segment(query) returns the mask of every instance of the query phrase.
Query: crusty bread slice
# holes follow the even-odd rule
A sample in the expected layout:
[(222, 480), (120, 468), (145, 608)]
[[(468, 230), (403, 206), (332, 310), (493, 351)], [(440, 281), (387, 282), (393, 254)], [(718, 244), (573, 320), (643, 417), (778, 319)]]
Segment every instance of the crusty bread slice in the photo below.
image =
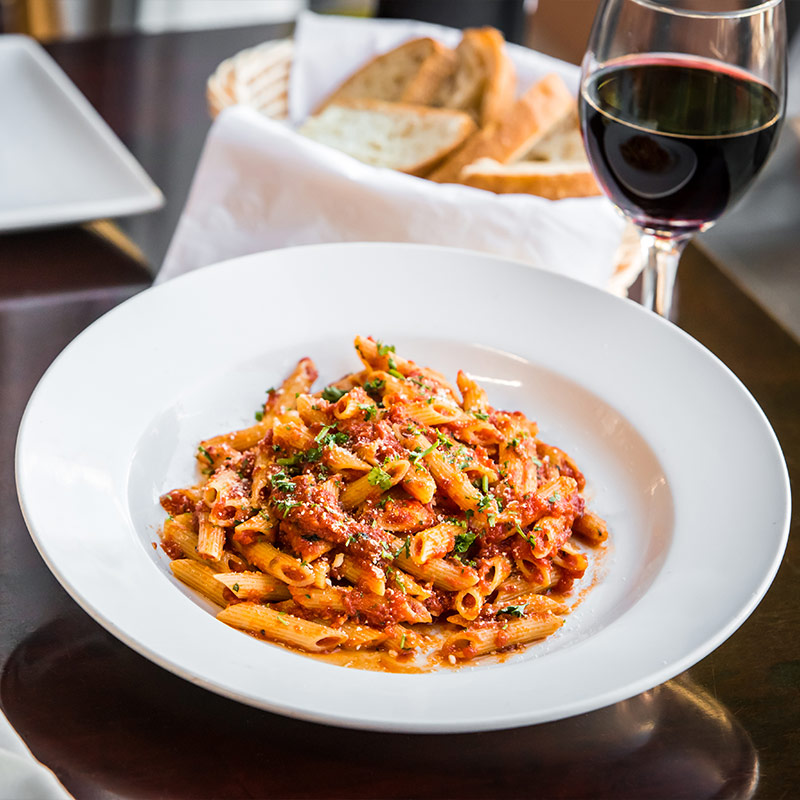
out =
[(515, 193), (532, 194), (553, 200), (569, 197), (584, 197), (597, 196), (601, 193), (587, 160), (567, 161), (522, 161), (511, 164), (502, 164), (492, 159), (482, 158), (466, 166), (461, 172), (460, 183), (498, 193)]
[(558, 74), (550, 74), (536, 83), (516, 101), (508, 115), (498, 122), (493, 122), (476, 132), (456, 151), (428, 176), (437, 182), (458, 182), (462, 168), (480, 158), (491, 158), (503, 164), (510, 163), (523, 157), (552, 130), (562, 123), (574, 112), (575, 100)]
[(457, 59), (455, 51), (435, 41), (435, 46), (427, 57), (422, 61), (417, 72), (405, 86), (398, 99), (405, 103), (423, 105), (432, 105), (432, 100), (441, 84), (451, 75), (457, 64)]
[(320, 114), (308, 119), (298, 131), (305, 136), (335, 148), (371, 165), (392, 168), (412, 175), (423, 176), (466, 139), (475, 128), (473, 120), (464, 112), (372, 100), (349, 100), (330, 105)]
[(508, 54), (502, 34), (494, 28), (482, 28), (473, 33), (478, 42), (484, 62), (486, 78), (480, 105), (480, 125), (484, 126), (504, 119), (513, 107), (516, 88), (516, 70)]
[(489, 27), (478, 29), (466, 29), (455, 51), (456, 66), (442, 82), (430, 101), (430, 105), (466, 111), (482, 126), (501, 119), (508, 113), (513, 104), (516, 85), (516, 75), (513, 63), (507, 54), (503, 36), (498, 30)]
[(370, 99), (391, 102), (415, 102), (426, 103), (443, 76), (450, 70), (455, 59), (453, 51), (428, 37), (410, 40), (388, 52), (375, 57), (348, 78), (329, 96), (320, 105), (314, 113), (318, 113), (330, 104), (353, 99)]
[(573, 112), (539, 141), (523, 156), (523, 160), (576, 161), (586, 161), (586, 156), (579, 125), (577, 104), (574, 105)]

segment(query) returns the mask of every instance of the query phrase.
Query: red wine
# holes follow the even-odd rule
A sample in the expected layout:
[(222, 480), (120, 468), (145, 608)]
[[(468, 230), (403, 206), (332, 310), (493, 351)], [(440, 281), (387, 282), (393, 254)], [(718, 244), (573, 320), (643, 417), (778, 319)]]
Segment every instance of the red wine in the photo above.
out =
[(593, 74), (583, 87), (580, 103), (583, 133), (590, 161), (607, 194), (632, 220), (650, 229), (689, 232), (700, 229), (720, 216), (730, 204), (738, 198), (764, 164), (773, 147), (779, 125), (780, 102), (774, 91), (743, 71), (714, 62), (671, 55), (648, 56), (622, 59)]

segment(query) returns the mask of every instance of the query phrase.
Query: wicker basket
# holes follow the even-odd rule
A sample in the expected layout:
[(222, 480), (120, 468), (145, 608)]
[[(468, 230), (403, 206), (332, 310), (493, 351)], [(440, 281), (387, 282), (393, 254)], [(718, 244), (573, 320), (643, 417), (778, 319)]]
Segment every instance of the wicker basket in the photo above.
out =
[[(292, 38), (268, 42), (242, 51), (221, 63), (207, 81), (207, 97), (209, 112), (213, 118), (226, 107), (240, 104), (250, 106), (271, 119), (284, 120), (288, 118), (288, 89), (294, 48)], [(616, 269), (606, 288), (613, 293), (624, 297), (641, 271), (641, 261), (636, 230), (632, 225), (627, 225), (615, 257)]]
[(290, 38), (268, 42), (245, 50), (222, 62), (207, 82), (207, 102), (212, 119), (225, 107), (240, 104), (247, 105), (273, 119), (286, 119), (288, 115), (288, 98), (289, 78), (293, 55), (293, 42)]

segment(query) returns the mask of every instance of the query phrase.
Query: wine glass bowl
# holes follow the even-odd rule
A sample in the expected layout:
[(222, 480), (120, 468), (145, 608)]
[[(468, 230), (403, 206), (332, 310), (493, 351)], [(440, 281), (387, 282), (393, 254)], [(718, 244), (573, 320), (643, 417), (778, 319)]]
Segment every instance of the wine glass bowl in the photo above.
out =
[(581, 125), (589, 161), (603, 190), (626, 217), (640, 229), (645, 265), (642, 302), (668, 317), (675, 273), (682, 249), (692, 235), (709, 227), (741, 196), (764, 165), (775, 144), (785, 105), (785, 22), (782, 0), (604, 0), (596, 17), (582, 69), (580, 100)]

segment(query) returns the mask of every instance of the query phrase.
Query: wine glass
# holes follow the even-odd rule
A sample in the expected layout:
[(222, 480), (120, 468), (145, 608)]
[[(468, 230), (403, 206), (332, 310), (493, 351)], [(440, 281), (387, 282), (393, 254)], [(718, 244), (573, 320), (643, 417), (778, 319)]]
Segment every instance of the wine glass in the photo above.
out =
[(786, 27), (783, 0), (603, 0), (596, 16), (582, 68), (579, 106), (585, 147), (595, 175), (608, 197), (639, 230), (643, 261), (642, 304), (669, 318), (675, 277), (682, 250), (694, 233), (708, 229), (744, 192), (765, 163), (774, 146), (784, 113), (786, 85)]

